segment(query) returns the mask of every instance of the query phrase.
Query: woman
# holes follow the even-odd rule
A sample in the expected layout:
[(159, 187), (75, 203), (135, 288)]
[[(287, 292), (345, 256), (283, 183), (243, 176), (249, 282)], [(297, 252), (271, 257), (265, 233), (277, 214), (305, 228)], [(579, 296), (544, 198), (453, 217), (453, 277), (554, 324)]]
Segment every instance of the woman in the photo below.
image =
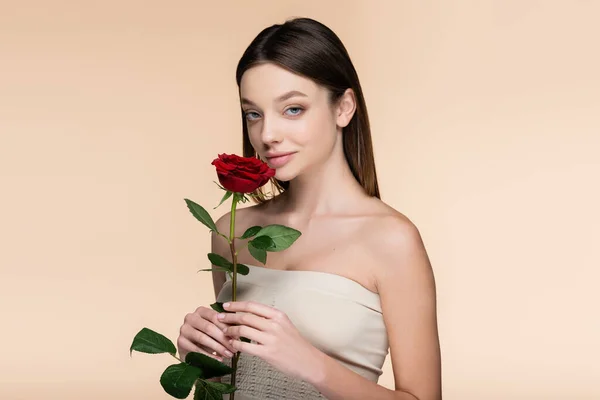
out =
[[(237, 261), (251, 266), (250, 275), (238, 277), (238, 301), (229, 306), (230, 313), (220, 315), (208, 307), (201, 307), (186, 316), (178, 341), (179, 350), (183, 357), (190, 351), (199, 351), (222, 360), (230, 358), (233, 352), (241, 352), (238, 368), (236, 399), (413, 399), (426, 400), (441, 399), (441, 367), (437, 326), (435, 282), (429, 260), (418, 230), (409, 219), (380, 200), (367, 111), (358, 77), (348, 54), (338, 37), (326, 26), (307, 18), (300, 18), (264, 29), (248, 47), (238, 64), (237, 75), (243, 120), (243, 156), (260, 158), (276, 169), (271, 197), (259, 189), (255, 194), (257, 205), (240, 209), (236, 214), (236, 236), (241, 236), (249, 226), (279, 223), (297, 229), (303, 234), (288, 250), (269, 254), (265, 267), (257, 266), (246, 248), (241, 250)], [(389, 347), (395, 381), (395, 391), (376, 384)], [(231, 286), (224, 273), (213, 272), (213, 280), (217, 301), (226, 301), (231, 298)], [(230, 258), (230, 250), (225, 240), (213, 234), (212, 251)], [(216, 222), (220, 231), (227, 231), (230, 217), (226, 214)], [(240, 342), (240, 336), (250, 338), (252, 343)]]

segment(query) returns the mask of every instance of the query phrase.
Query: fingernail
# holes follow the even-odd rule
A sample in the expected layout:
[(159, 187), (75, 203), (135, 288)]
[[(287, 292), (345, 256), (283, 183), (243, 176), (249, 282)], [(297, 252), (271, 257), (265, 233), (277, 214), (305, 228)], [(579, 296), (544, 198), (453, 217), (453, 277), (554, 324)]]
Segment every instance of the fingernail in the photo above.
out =
[(223, 307), (226, 308), (230, 306), (230, 303), (228, 302), (226, 303), (225, 304), (224, 302)]
[(226, 327), (221, 330), (225, 333), (226, 332), (228, 328)]
[(233, 356), (233, 353), (229, 352), (231, 351), (226, 350), (225, 353), (226, 356), (231, 357)]
[(225, 315), (223, 313), (219, 313), (217, 316), (218, 319), (221, 320), (225, 318)]

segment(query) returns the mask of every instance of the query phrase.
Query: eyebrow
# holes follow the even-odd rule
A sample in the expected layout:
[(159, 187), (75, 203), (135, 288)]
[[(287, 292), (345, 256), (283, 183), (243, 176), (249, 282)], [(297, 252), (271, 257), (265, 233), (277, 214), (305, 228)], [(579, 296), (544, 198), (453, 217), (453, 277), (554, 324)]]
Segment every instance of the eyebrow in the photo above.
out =
[[(308, 97), (306, 94), (296, 90), (292, 90), (281, 95), (275, 99), (275, 102), (281, 102), (287, 100), (292, 97), (299, 96), (304, 97)], [(247, 105), (256, 106), (256, 104), (248, 99), (244, 98), (242, 98), (240, 103)]]

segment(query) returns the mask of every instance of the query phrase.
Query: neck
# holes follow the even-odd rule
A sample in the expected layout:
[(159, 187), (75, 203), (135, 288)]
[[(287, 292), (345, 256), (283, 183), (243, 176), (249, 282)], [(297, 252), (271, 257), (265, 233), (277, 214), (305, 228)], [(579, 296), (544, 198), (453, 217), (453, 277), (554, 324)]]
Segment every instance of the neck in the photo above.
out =
[(319, 165), (290, 181), (289, 187), (282, 195), (282, 212), (288, 213), (301, 220), (305, 220), (315, 217), (351, 213), (356, 200), (367, 196), (362, 187), (354, 177), (344, 155), (341, 140), (325, 164)]

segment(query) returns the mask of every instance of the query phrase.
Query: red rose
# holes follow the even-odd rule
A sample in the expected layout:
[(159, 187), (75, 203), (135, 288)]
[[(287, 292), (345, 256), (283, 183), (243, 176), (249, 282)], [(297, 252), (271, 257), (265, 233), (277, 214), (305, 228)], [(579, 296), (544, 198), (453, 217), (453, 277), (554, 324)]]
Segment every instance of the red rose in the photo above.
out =
[(215, 165), (219, 181), (224, 188), (232, 192), (245, 193), (250, 193), (267, 183), (270, 178), (274, 176), (276, 171), (259, 159), (251, 157), (241, 157), (234, 154), (219, 154), (218, 157), (210, 164)]

